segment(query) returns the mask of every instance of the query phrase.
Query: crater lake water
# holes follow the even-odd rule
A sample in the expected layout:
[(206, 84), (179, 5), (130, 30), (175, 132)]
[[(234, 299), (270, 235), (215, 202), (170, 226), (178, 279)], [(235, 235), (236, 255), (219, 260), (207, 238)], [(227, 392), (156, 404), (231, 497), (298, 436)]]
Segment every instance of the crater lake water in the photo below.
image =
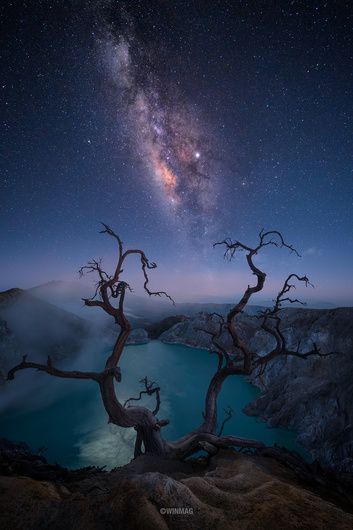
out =
[[(18, 392), (19, 399), (2, 408), (0, 420), (0, 437), (26, 442), (34, 449), (45, 446), (47, 449), (44, 454), (48, 461), (72, 468), (93, 465), (105, 465), (110, 468), (127, 463), (132, 458), (135, 433), (134, 429), (123, 429), (107, 423), (107, 416), (101, 401), (98, 385), (92, 381), (65, 380), (54, 378), (46, 374), (28, 373), (17, 373), (11, 385), (11, 394)], [(163, 429), (164, 437), (171, 440), (183, 435), (201, 423), (205, 395), (209, 381), (215, 371), (217, 359), (207, 351), (180, 345), (171, 345), (152, 340), (148, 344), (126, 346), (121, 363), (122, 381), (117, 387), (119, 399), (123, 401), (132, 396), (137, 396), (142, 388), (139, 381), (145, 376), (158, 383), (161, 388), (162, 405), (158, 417), (170, 419), (170, 424)], [(270, 428), (258, 418), (245, 415), (241, 410), (259, 395), (259, 390), (247, 382), (244, 377), (234, 376), (226, 380), (219, 398), (219, 420), (223, 421), (223, 407), (231, 406), (236, 414), (225, 426), (224, 433), (261, 440), (267, 445), (277, 444), (296, 451), (308, 458), (302, 447), (295, 442), (296, 434), (283, 428)], [(106, 353), (95, 356), (79, 357), (79, 368), (88, 370), (100, 368), (104, 363)], [(155, 402), (148, 397), (143, 403), (153, 406)], [(6, 399), (6, 389), (3, 394)]]

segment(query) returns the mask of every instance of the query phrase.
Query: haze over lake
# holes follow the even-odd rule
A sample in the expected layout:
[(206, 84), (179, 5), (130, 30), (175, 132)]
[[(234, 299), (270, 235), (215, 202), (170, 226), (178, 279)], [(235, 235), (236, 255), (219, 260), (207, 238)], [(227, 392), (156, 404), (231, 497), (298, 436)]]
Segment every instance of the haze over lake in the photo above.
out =
[[(90, 465), (106, 465), (110, 468), (127, 463), (132, 458), (135, 433), (134, 429), (123, 429), (107, 424), (107, 416), (102, 404), (97, 385), (90, 381), (68, 381), (58, 380), (44, 374), (34, 374), (42, 385), (31, 384), (31, 400), (23, 400), (2, 413), (0, 420), (0, 432), (2, 437), (26, 442), (35, 448), (44, 446), (48, 448), (44, 454), (49, 461), (73, 468)], [(174, 439), (190, 431), (201, 423), (205, 392), (216, 367), (216, 357), (206, 351), (179, 345), (164, 344), (158, 341), (152, 341), (147, 344), (127, 346), (121, 361), (122, 381), (118, 387), (118, 395), (122, 401), (138, 394), (141, 388), (139, 382), (145, 375), (160, 384), (162, 404), (158, 418), (170, 418), (170, 425), (164, 428), (165, 438)], [(223, 408), (229, 405), (234, 409), (235, 415), (225, 426), (224, 433), (261, 440), (267, 445), (277, 444), (304, 454), (303, 449), (295, 442), (296, 434), (282, 428), (268, 428), (265, 423), (254, 417), (250, 417), (241, 412), (245, 405), (257, 397), (260, 392), (242, 377), (230, 377), (224, 384), (219, 401), (219, 422), (223, 419)], [(79, 360), (80, 368), (101, 367), (105, 359), (105, 352), (92, 358), (89, 354), (86, 360), (89, 366), (81, 366), (85, 359), (83, 354)], [(24, 385), (33, 374), (18, 374), (18, 378)], [(41, 396), (44, 381), (48, 386)]]

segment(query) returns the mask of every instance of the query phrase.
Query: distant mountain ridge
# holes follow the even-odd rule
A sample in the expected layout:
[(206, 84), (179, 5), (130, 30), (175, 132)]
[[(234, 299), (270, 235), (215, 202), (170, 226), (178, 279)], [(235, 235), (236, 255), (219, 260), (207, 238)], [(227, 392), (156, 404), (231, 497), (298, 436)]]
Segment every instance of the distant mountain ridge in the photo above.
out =
[[(80, 350), (91, 335), (90, 327), (88, 323), (78, 316), (70, 313), (52, 304), (36, 298), (23, 289), (14, 288), (0, 293), (0, 321), (3, 332), (0, 336), (0, 370), (4, 370), (18, 361), (25, 354), (37, 360), (44, 360), (49, 354), (54, 359), (61, 359), (68, 356), (74, 357)], [(6, 328), (8, 333), (3, 333)]]
[[(151, 297), (134, 293), (128, 293), (125, 302), (126, 312), (134, 327), (143, 327), (159, 321), (167, 317), (177, 315), (193, 316), (200, 312), (218, 312), (224, 315), (237, 301), (237, 296), (234, 296), (234, 302), (217, 302), (214, 296), (210, 296), (210, 301), (194, 302), (178, 302), (174, 305), (169, 301), (162, 298)], [(82, 298), (90, 297), (94, 290), (93, 286), (82, 281), (68, 281), (55, 280), (27, 289), (30, 293), (39, 298), (63, 308), (89, 320), (105, 318), (101, 311), (92, 311), (92, 308), (88, 309), (83, 305)], [(263, 307), (268, 307), (273, 304), (273, 300), (264, 300), (263, 302), (248, 306), (246, 313), (253, 314)], [(307, 303), (306, 307), (331, 309), (335, 305), (322, 301), (312, 302)], [(302, 307), (298, 303), (290, 307)]]

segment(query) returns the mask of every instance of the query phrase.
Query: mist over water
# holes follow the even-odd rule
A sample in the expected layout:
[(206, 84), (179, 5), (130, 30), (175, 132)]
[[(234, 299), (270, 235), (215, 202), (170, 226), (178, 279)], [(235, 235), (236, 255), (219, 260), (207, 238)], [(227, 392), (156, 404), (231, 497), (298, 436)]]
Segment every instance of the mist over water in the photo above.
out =
[[(47, 447), (45, 454), (48, 461), (71, 467), (94, 465), (113, 467), (125, 464), (132, 459), (135, 429), (123, 429), (107, 423), (107, 416), (101, 401), (98, 385), (91, 381), (59, 379), (33, 370), (19, 371), (14, 380), (0, 387), (0, 436), (30, 444), (32, 448)], [(46, 362), (49, 353), (56, 365), (63, 369), (102, 370), (117, 332), (109, 320), (96, 319), (97, 312), (82, 306), (81, 297), (87, 295), (87, 285), (81, 285), (77, 282), (52, 282), (21, 293), (10, 302), (0, 305), (0, 317), (7, 322), (14, 338), (14, 345), (8, 348), (3, 373), (19, 362), (25, 353), (31, 361)], [(201, 424), (204, 399), (208, 384), (216, 368), (216, 359), (206, 351), (179, 345), (169, 345), (156, 341), (143, 345), (130, 345), (126, 347), (121, 361), (122, 381), (117, 387), (118, 398), (123, 402), (130, 397), (138, 395), (141, 388), (139, 381), (146, 376), (160, 385), (162, 403), (159, 418), (168, 418), (171, 422), (163, 431), (166, 439), (176, 439)], [(219, 420), (222, 421), (222, 409), (230, 405), (236, 414), (226, 425), (224, 433), (259, 439), (270, 445), (277, 443), (303, 452), (295, 442), (295, 434), (283, 429), (270, 429), (262, 422), (241, 412), (245, 405), (256, 398), (258, 390), (240, 377), (233, 377), (225, 382), (219, 401)], [(142, 327), (144, 323), (160, 321), (169, 311), (174, 314), (178, 308), (182, 314), (193, 314), (201, 310), (211, 311), (211, 305), (184, 304), (176, 309), (147, 298), (131, 296), (128, 301), (128, 309), (134, 316), (130, 319), (134, 327)], [(146, 398), (143, 404), (154, 408), (153, 398)]]
[[(98, 386), (92, 381), (58, 380), (47, 374), (21, 373), (8, 387), (12, 393), (26, 389), (27, 393), (9, 403), (1, 402), (0, 435), (9, 439), (25, 441), (35, 448), (44, 446), (48, 448), (44, 455), (51, 462), (56, 462), (69, 467), (77, 467), (89, 465), (105, 465), (109, 468), (125, 464), (132, 459), (135, 434), (134, 429), (123, 429), (107, 423), (107, 416), (101, 401)], [(162, 402), (159, 418), (170, 418), (170, 425), (163, 429), (166, 439), (176, 439), (201, 423), (204, 398), (208, 383), (215, 370), (215, 358), (206, 351), (179, 345), (168, 345), (154, 340), (147, 344), (127, 346), (121, 362), (122, 381), (117, 387), (119, 399), (123, 401), (132, 396), (137, 396), (140, 389), (139, 380), (146, 375), (160, 385)], [(247, 403), (256, 398), (258, 390), (240, 377), (233, 377), (226, 381), (219, 402), (219, 412), (221, 421), (223, 408), (229, 405), (234, 409), (236, 415), (226, 424), (224, 433), (259, 439), (269, 445), (276, 443), (303, 453), (302, 448), (295, 443), (295, 434), (281, 428), (269, 428), (260, 420), (245, 415), (241, 411)], [(80, 354), (74, 365), (86, 369), (101, 368), (107, 352), (91, 348)], [(146, 399), (145, 404), (154, 404)]]

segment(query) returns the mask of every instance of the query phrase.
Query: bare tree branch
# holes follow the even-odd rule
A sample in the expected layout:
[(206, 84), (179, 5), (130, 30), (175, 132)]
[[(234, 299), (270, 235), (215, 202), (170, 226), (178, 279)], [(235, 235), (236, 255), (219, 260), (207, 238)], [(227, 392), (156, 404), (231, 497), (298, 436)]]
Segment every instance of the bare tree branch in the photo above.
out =
[[(305, 284), (306, 287), (309, 286), (313, 287), (306, 275), (300, 276), (292, 272), (285, 281), (274, 302), (273, 308), (267, 308), (260, 314), (258, 318), (262, 318), (261, 328), (266, 332), (274, 337), (276, 344), (274, 349), (264, 356), (258, 357), (254, 364), (257, 365), (263, 365), (277, 356), (283, 354), (289, 355), (284, 334), (280, 329), (281, 321), (280, 313), (284, 302), (294, 303), (297, 302), (304, 306), (306, 304), (298, 299), (293, 299), (285, 295), (297, 287), (295, 285), (289, 282), (294, 279)], [(294, 353), (298, 356), (300, 355), (299, 350)], [(318, 350), (314, 350), (315, 354), (319, 354)]]
[[(301, 257), (297, 250), (293, 246), (286, 243), (282, 235), (279, 231), (273, 230), (275, 231), (270, 231), (264, 232), (264, 229), (262, 229), (259, 235), (259, 244), (255, 251), (257, 251), (264, 247), (269, 245), (273, 245), (280, 248), (284, 247), (288, 249), (299, 257)], [(266, 237), (274, 235), (277, 239), (277, 241), (272, 239), (266, 241)]]
[(106, 233), (117, 240), (118, 241), (119, 255), (119, 259), (121, 258), (123, 251), (123, 245), (122, 241), (118, 235), (106, 224), (102, 222), (101, 224), (102, 224), (104, 228), (105, 229), (99, 232), (102, 233)]
[[(108, 225), (102, 223), (103, 227), (102, 233), (108, 235), (117, 242), (118, 250), (114, 273), (103, 270), (102, 259), (93, 259), (80, 269), (80, 275), (94, 273), (97, 280), (93, 297), (83, 299), (84, 304), (89, 307), (98, 307), (111, 316), (119, 327), (119, 332), (112, 350), (105, 363), (105, 367), (102, 372), (67, 371), (55, 368), (49, 356), (46, 364), (42, 363), (28, 362), (25, 355), (22, 361), (8, 372), (8, 380), (13, 379), (18, 371), (26, 369), (35, 369), (57, 377), (80, 379), (89, 379), (98, 382), (102, 400), (110, 422), (123, 427), (132, 427), (136, 429), (135, 457), (143, 452), (184, 459), (203, 448), (212, 456), (222, 447), (240, 447), (249, 449), (264, 447), (261, 442), (229, 436), (222, 436), (225, 424), (233, 417), (233, 410), (228, 406), (217, 436), (217, 401), (224, 382), (228, 377), (236, 375), (249, 375), (256, 369), (261, 375), (269, 361), (279, 355), (295, 356), (302, 359), (315, 355), (321, 357), (325, 357), (334, 353), (322, 353), (315, 343), (310, 351), (300, 352), (300, 341), (293, 351), (287, 347), (285, 336), (281, 329), (281, 312), (284, 304), (302, 303), (299, 299), (290, 297), (290, 293), (295, 287), (295, 280), (311, 286), (307, 277), (292, 273), (286, 279), (274, 302), (273, 308), (265, 309), (258, 317), (261, 321), (261, 328), (275, 339), (275, 347), (268, 353), (261, 357), (252, 350), (238, 329), (238, 318), (243, 312), (253, 295), (261, 291), (265, 285), (266, 275), (253, 261), (262, 249), (269, 246), (288, 249), (299, 257), (297, 250), (291, 245), (287, 244), (279, 230), (267, 231), (261, 230), (257, 245), (253, 248), (237, 240), (226, 239), (214, 244), (225, 246), (224, 258), (233, 259), (236, 252), (244, 252), (249, 269), (255, 277), (254, 285), (248, 285), (239, 301), (230, 310), (225, 318), (219, 313), (213, 313), (208, 317), (213, 329), (200, 329), (211, 337), (211, 352), (218, 356), (217, 368), (208, 386), (201, 426), (174, 442), (166, 442), (161, 435), (161, 429), (170, 422), (166, 419), (161, 420), (156, 417), (160, 409), (160, 386), (144, 377), (141, 381), (143, 388), (137, 397), (131, 397), (123, 404), (119, 401), (116, 390), (121, 380), (121, 372), (119, 362), (131, 330), (131, 326), (124, 312), (125, 295), (131, 290), (130, 285), (121, 278), (126, 260), (130, 255), (137, 256), (140, 262), (145, 292), (150, 296), (166, 297), (174, 303), (173, 299), (164, 291), (152, 291), (149, 285), (149, 271), (156, 268), (156, 264), (149, 261), (144, 252), (139, 249), (125, 249), (122, 240)], [(137, 404), (144, 395), (155, 396), (156, 403), (154, 411)], [(229, 333), (231, 340), (231, 348), (224, 346), (221, 338), (224, 333)]]
[(218, 436), (221, 436), (223, 432), (226, 421), (227, 422), (232, 418), (234, 414), (234, 410), (229, 406), (225, 409), (224, 408), (225, 417), (222, 422), (221, 426), (218, 433)]
[(217, 436), (217, 435), (205, 432), (199, 432), (185, 437), (180, 441), (174, 442), (170, 442), (170, 446), (177, 457), (183, 459), (189, 456), (203, 448), (201, 444), (202, 442), (206, 442), (216, 447), (220, 448), (239, 447), (256, 449), (266, 447), (263, 443), (256, 440), (239, 438), (232, 436)]
[(141, 400), (143, 395), (147, 395), (152, 396), (150, 395), (156, 394), (156, 406), (152, 414), (156, 415), (159, 411), (161, 402), (160, 397), (160, 387), (155, 385), (157, 384), (153, 381), (150, 381), (145, 377), (139, 381), (144, 386), (144, 390), (140, 391), (139, 396), (137, 397), (132, 397), (126, 400), (123, 407), (127, 407), (128, 403), (133, 401), (137, 401)]
[(142, 442), (146, 452), (152, 452), (164, 455), (167, 451), (167, 444), (160, 435), (160, 428), (167, 424), (169, 420), (158, 420), (155, 416), (159, 410), (160, 404), (159, 387), (145, 385), (150, 394), (156, 394), (156, 406), (154, 412), (142, 406), (132, 406), (124, 407), (119, 401), (116, 394), (115, 383), (121, 381), (121, 372), (118, 365), (131, 330), (131, 326), (124, 312), (124, 304), (126, 292), (131, 290), (130, 284), (121, 279), (124, 262), (130, 254), (139, 255), (144, 279), (144, 289), (150, 295), (171, 297), (164, 291), (152, 291), (149, 287), (148, 270), (156, 268), (156, 263), (149, 262), (143, 251), (138, 249), (132, 249), (124, 251), (122, 240), (109, 226), (103, 223), (103, 228), (102, 232), (107, 234), (117, 241), (118, 247), (117, 263), (113, 274), (109, 274), (103, 268), (101, 259), (92, 259), (84, 266), (79, 271), (80, 276), (92, 273), (96, 275), (97, 281), (93, 297), (83, 299), (84, 304), (89, 307), (99, 307), (112, 317), (119, 327), (119, 333), (111, 353), (106, 361), (104, 370), (99, 373), (94, 372), (72, 371), (60, 370), (53, 366), (49, 356), (47, 364), (27, 362), (26, 356), (21, 363), (10, 370), (7, 379), (13, 379), (17, 371), (30, 368), (45, 372), (50, 375), (64, 378), (91, 379), (99, 383), (102, 400), (110, 422), (123, 427), (135, 427), (139, 436), (141, 436), (141, 444), (137, 441), (136, 451), (138, 452)]
[[(269, 245), (272, 245), (280, 248), (285, 247), (299, 256), (299, 254), (293, 246), (286, 243), (281, 233), (277, 231), (267, 231), (261, 230), (259, 237), (259, 243), (254, 249), (238, 241), (225, 240), (215, 244), (214, 246), (223, 244), (226, 248), (225, 255), (232, 259), (237, 251), (241, 250), (246, 252), (246, 259), (250, 269), (257, 279), (257, 283), (252, 286), (248, 286), (239, 302), (230, 310), (227, 316), (227, 327), (232, 339), (234, 348), (242, 354), (243, 358), (245, 372), (250, 373), (252, 364), (253, 355), (246, 344), (241, 340), (236, 327), (236, 317), (243, 312), (253, 294), (261, 291), (264, 286), (267, 274), (254, 265), (253, 259), (261, 249)], [(271, 238), (268, 236), (275, 236), (275, 239)], [(285, 288), (289, 287), (288, 283)]]
[(144, 289), (149, 296), (155, 296), (159, 297), (163, 296), (167, 298), (175, 305), (173, 298), (164, 291), (154, 291), (150, 290), (149, 285), (149, 277), (147, 271), (157, 268), (157, 264), (154, 262), (150, 262), (146, 256), (144, 252), (138, 249), (130, 249), (123, 254), (122, 259), (122, 263), (130, 254), (135, 254), (140, 256), (141, 268), (143, 273), (144, 279), (144, 283), (143, 285)]
[(38, 371), (42, 371), (54, 376), (63, 378), (84, 379), (90, 379), (98, 382), (101, 378), (101, 374), (97, 372), (70, 371), (58, 369), (53, 366), (52, 361), (50, 356), (48, 356), (47, 363), (48, 364), (44, 364), (32, 362), (27, 362), (27, 357), (28, 356), (24, 355), (21, 363), (12, 368), (8, 373), (7, 380), (13, 380), (15, 377), (15, 373), (21, 370), (30, 368)]
[[(277, 355), (284, 354), (305, 358), (311, 355), (318, 355), (319, 353), (317, 349), (304, 353), (298, 352), (288, 352), (284, 335), (280, 329), (281, 319), (279, 315), (283, 303), (301, 303), (299, 299), (293, 299), (287, 294), (296, 286), (290, 281), (294, 279), (300, 282), (304, 282), (306, 286), (312, 285), (306, 276), (300, 276), (294, 273), (288, 276), (276, 298), (272, 309), (267, 309), (258, 317), (262, 319), (261, 328), (274, 337), (276, 342), (275, 348), (265, 356), (261, 357), (255, 352), (250, 349), (249, 345), (242, 340), (239, 333), (237, 317), (242, 313), (253, 295), (261, 291), (265, 285), (266, 273), (254, 264), (254, 259), (262, 249), (268, 246), (274, 246), (280, 248), (286, 248), (296, 255), (300, 256), (297, 250), (285, 241), (281, 233), (275, 230), (267, 231), (261, 230), (257, 246), (251, 247), (237, 240), (226, 239), (214, 244), (214, 246), (220, 245), (225, 247), (224, 258), (233, 259), (236, 252), (245, 252), (246, 260), (250, 270), (256, 278), (256, 283), (247, 287), (239, 301), (230, 310), (225, 319), (218, 314), (220, 325), (218, 330), (198, 328), (211, 336), (212, 345), (209, 351), (218, 355), (218, 363), (217, 370), (210, 382), (205, 401), (205, 410), (203, 414), (204, 422), (195, 432), (201, 432), (205, 431), (214, 432), (217, 424), (217, 400), (224, 381), (231, 375), (250, 375), (256, 367), (263, 371), (265, 364)], [(224, 330), (228, 332), (232, 340), (232, 349), (228, 351), (219, 344), (219, 337)]]

